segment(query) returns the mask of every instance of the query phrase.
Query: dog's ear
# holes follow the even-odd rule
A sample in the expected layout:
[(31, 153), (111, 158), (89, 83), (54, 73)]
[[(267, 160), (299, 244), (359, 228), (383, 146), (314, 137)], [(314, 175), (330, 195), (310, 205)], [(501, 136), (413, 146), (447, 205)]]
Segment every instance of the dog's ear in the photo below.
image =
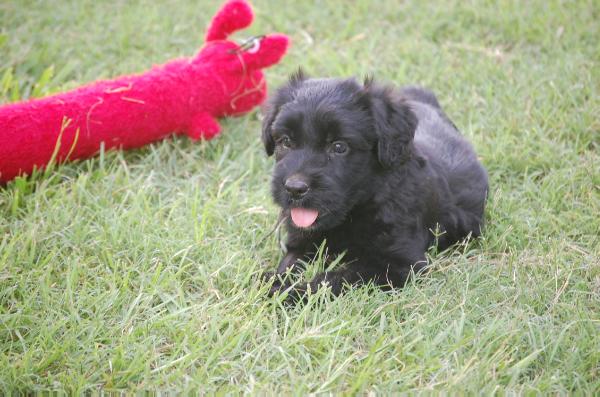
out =
[(412, 151), (412, 143), (417, 125), (418, 121), (417, 117), (407, 104), (399, 97), (395, 94), (393, 88), (389, 87), (382, 87), (373, 83), (372, 77), (368, 77), (365, 81), (364, 89), (365, 97), (369, 99), (371, 112), (378, 141), (377, 146), (377, 153), (380, 164), (385, 168), (389, 168), (398, 163), (404, 163), (410, 158)]
[(262, 139), (267, 155), (271, 156), (274, 152), (275, 143), (272, 136), (272, 125), (276, 118), (282, 106), (294, 100), (296, 90), (301, 86), (304, 81), (308, 78), (302, 69), (300, 67), (296, 72), (291, 75), (287, 83), (278, 89), (269, 100), (263, 109), (264, 118), (262, 128)]

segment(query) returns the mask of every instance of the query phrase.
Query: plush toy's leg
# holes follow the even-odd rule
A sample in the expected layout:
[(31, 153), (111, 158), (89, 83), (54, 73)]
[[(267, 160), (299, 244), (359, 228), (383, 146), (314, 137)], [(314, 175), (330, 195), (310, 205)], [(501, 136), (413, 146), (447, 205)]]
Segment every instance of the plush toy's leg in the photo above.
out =
[(197, 140), (201, 138), (206, 139), (210, 139), (216, 135), (220, 132), (220, 126), (217, 121), (214, 117), (207, 113), (202, 112), (195, 115), (192, 119), (191, 124), (188, 129), (187, 135), (193, 140)]
[(244, 0), (229, 0), (214, 17), (208, 30), (204, 41), (224, 40), (233, 32), (244, 28), (250, 25), (253, 19), (253, 14), (251, 6)]

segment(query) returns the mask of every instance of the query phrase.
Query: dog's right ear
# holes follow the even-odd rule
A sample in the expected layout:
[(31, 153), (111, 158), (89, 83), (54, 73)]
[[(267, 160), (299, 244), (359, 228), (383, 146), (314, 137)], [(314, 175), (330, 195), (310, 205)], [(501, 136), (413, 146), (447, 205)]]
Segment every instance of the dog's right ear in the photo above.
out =
[(271, 156), (274, 152), (275, 143), (272, 136), (272, 126), (282, 106), (294, 100), (296, 90), (297, 90), (308, 77), (300, 67), (296, 72), (291, 75), (287, 83), (278, 89), (267, 102), (263, 109), (264, 118), (262, 128), (262, 139), (267, 155)]

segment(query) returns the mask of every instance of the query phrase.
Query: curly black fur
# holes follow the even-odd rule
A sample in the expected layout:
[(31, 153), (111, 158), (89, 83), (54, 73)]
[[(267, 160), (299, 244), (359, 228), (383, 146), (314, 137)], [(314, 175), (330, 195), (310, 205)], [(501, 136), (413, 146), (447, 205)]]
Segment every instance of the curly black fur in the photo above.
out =
[[(434, 93), (418, 87), (395, 88), (378, 85), (368, 78), (362, 85), (354, 79), (310, 79), (298, 72), (270, 98), (266, 108), (262, 137), (268, 155), (275, 154), (276, 162), (272, 182), (272, 193), (275, 201), (282, 209), (288, 230), (287, 253), (275, 272), (283, 275), (289, 268), (300, 269), (300, 260), (309, 260), (324, 239), (330, 255), (345, 254), (343, 268), (319, 275), (310, 282), (295, 286), (290, 292), (291, 298), (298, 298), (309, 288), (314, 291), (326, 280), (335, 295), (341, 294), (344, 284), (357, 284), (371, 281), (384, 288), (404, 285), (411, 272), (418, 272), (426, 266), (425, 251), (435, 243), (442, 250), (469, 236), (480, 236), (488, 186), (487, 175), (470, 144), (459, 132), (442, 110)], [(309, 228), (299, 228), (288, 218), (292, 207), (314, 208), (320, 212), (317, 220)], [(294, 196), (284, 184), (292, 177), (308, 189), (303, 196)], [(290, 287), (275, 281), (271, 293)]]

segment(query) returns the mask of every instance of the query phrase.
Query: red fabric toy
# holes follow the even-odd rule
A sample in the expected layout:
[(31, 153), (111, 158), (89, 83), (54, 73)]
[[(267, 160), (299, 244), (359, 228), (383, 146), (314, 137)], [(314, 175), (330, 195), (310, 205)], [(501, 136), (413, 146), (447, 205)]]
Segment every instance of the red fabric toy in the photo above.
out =
[(207, 30), (205, 45), (196, 57), (175, 60), (139, 75), (123, 76), (113, 80), (95, 82), (69, 92), (7, 105), (0, 108), (0, 182), (6, 182), (21, 174), (30, 174), (34, 168), (44, 168), (52, 158), (57, 162), (88, 157), (98, 153), (103, 141), (106, 148), (134, 148), (162, 139), (173, 133), (184, 134), (195, 140), (202, 138), (209, 139), (215, 136), (220, 130), (216, 117), (243, 114), (262, 102), (266, 95), (266, 84), (261, 69), (277, 63), (284, 55), (288, 46), (288, 37), (276, 34), (254, 38), (252, 48), (226, 40), (228, 35), (251, 24), (253, 15), (250, 5), (242, 0), (229, 0), (217, 14)]

